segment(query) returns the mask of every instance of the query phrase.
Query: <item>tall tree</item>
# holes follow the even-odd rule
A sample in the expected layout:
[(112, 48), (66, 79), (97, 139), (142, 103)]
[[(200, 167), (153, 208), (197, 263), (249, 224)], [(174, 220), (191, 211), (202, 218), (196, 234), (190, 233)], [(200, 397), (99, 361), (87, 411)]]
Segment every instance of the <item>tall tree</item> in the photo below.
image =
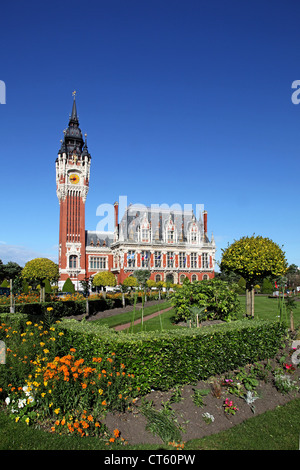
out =
[(276, 277), (285, 274), (287, 267), (287, 262), (285, 254), (277, 244), (268, 238), (253, 235), (252, 237), (242, 237), (240, 240), (236, 241), (222, 251), (221, 270), (230, 272), (231, 271), (243, 277), (246, 282), (246, 315), (254, 317), (254, 287), (256, 283), (260, 283), (265, 277), (270, 276)]

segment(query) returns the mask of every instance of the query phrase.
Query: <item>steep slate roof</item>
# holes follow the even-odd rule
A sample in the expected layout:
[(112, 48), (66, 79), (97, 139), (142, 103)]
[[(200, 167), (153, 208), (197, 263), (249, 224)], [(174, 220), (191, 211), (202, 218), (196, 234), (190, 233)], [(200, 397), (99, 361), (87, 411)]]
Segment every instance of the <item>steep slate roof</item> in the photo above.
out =
[[(113, 242), (114, 238), (114, 234), (111, 232), (104, 232), (90, 231), (86, 231), (86, 247), (90, 246), (97, 247), (97, 246), (104, 247), (110, 247)], [(92, 246), (91, 242), (93, 242)]]
[(172, 220), (178, 235), (178, 242), (182, 241), (183, 242), (187, 241), (187, 234), (191, 223), (195, 222), (203, 238), (204, 235), (203, 222), (196, 219), (192, 210), (177, 210), (149, 207), (141, 206), (140, 208), (136, 205), (129, 205), (125, 212), (119, 225), (119, 239), (124, 240), (137, 241), (137, 229), (141, 226), (146, 213), (147, 220), (151, 223), (151, 228), (153, 236), (153, 241), (163, 241), (163, 232), (170, 219)]

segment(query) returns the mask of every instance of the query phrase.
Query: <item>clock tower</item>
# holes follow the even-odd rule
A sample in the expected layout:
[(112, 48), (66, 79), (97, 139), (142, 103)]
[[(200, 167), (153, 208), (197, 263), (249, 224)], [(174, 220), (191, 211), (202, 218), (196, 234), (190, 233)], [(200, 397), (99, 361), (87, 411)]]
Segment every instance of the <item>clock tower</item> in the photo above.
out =
[(60, 289), (69, 276), (78, 290), (79, 286), (78, 282), (84, 279), (86, 274), (85, 237), (85, 203), (89, 187), (91, 156), (88, 151), (86, 136), (84, 142), (81, 130), (80, 131), (75, 98), (76, 92), (73, 92), (73, 105), (68, 127), (64, 132), (64, 138), (61, 142), (61, 146), (56, 161), (56, 191), (60, 206), (59, 237), (59, 266), (60, 276), (59, 287)]

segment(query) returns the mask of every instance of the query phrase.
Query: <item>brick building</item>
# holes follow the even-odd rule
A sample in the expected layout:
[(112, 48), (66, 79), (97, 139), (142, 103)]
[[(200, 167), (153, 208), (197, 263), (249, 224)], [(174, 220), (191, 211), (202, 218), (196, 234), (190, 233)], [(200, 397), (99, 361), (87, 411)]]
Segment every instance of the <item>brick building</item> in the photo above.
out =
[(168, 280), (175, 283), (182, 283), (187, 276), (191, 281), (214, 278), (214, 260), (216, 248), (213, 235), (209, 241), (207, 230), (207, 215), (206, 210), (196, 218), (192, 210), (185, 210), (159, 207), (149, 207), (129, 205), (123, 214), (119, 214), (119, 203), (114, 203), (114, 230), (110, 232), (88, 231), (85, 227), (85, 205), (89, 187), (91, 158), (87, 145), (86, 136), (84, 141), (79, 125), (74, 92), (73, 105), (68, 127), (65, 131), (56, 162), (56, 176), (57, 194), (60, 206), (59, 237), (59, 265), (60, 275), (59, 288), (69, 276), (77, 289), (79, 286), (78, 282), (86, 277), (90, 277), (101, 271), (110, 271), (115, 274), (118, 285), (127, 277), (133, 274), (136, 269), (148, 269), (151, 273), (151, 279), (164, 281)]

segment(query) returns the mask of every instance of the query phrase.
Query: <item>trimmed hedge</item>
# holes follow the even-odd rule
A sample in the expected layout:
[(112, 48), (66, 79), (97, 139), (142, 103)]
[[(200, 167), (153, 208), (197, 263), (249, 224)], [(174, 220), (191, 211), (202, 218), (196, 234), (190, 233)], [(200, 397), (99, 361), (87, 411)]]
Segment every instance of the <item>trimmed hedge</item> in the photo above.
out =
[(65, 346), (76, 348), (77, 356), (90, 360), (95, 356), (105, 356), (114, 352), (117, 360), (125, 364), (127, 372), (134, 374), (135, 386), (141, 387), (141, 392), (146, 393), (152, 388), (166, 390), (177, 384), (193, 383), (199, 380), (205, 380), (209, 377), (218, 374), (261, 360), (274, 357), (280, 348), (286, 331), (284, 325), (278, 322), (270, 322), (255, 320), (244, 320), (195, 329), (170, 330), (163, 332), (149, 332), (132, 334), (118, 333), (106, 327), (100, 327), (90, 322), (64, 319), (59, 326), (64, 332)]

